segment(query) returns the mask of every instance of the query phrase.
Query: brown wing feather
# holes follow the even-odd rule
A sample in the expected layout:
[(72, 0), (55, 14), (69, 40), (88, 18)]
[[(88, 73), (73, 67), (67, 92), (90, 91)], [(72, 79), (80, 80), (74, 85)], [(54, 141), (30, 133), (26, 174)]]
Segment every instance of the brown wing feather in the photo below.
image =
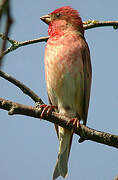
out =
[(84, 46), (82, 56), (84, 67), (84, 113), (85, 117), (84, 118), (84, 123), (82, 124), (86, 125), (87, 119), (88, 110), (90, 97), (91, 84), (92, 74), (91, 62), (90, 57), (90, 53), (88, 45), (84, 39), (85, 43), (85, 48)]

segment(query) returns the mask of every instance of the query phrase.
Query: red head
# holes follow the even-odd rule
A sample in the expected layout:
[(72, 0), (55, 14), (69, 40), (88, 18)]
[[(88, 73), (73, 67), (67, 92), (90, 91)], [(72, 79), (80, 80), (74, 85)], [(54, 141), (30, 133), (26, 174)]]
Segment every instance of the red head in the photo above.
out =
[(78, 11), (68, 6), (64, 6), (66, 7), (62, 7), (58, 9), (57, 9), (49, 14), (45, 16), (42, 16), (41, 19), (42, 20), (46, 23), (50, 25), (49, 26), (48, 32), (50, 36), (51, 35), (56, 32), (59, 31), (63, 31), (69, 27), (71, 27), (76, 30), (80, 31), (83, 34), (84, 33), (83, 24), (80, 16), (79, 15)]

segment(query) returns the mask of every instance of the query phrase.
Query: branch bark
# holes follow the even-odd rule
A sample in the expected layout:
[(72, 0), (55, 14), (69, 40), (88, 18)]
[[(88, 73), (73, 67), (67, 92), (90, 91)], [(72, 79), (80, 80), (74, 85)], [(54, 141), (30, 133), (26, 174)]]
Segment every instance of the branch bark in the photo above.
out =
[[(47, 121), (51, 122), (68, 129), (71, 130), (73, 127), (73, 132), (81, 137), (82, 141), (81, 142), (88, 140), (95, 141), (95, 142), (103, 144), (117, 148), (118, 148), (118, 136), (103, 132), (99, 131), (96, 130), (88, 127), (81, 124), (80, 125), (79, 127), (75, 127), (71, 124), (67, 124), (67, 122), (71, 119), (67, 117), (66, 117), (55, 112), (53, 112), (48, 115), (46, 112), (43, 116), (43, 119)], [(41, 118), (41, 114), (43, 109), (42, 108), (38, 108), (30, 106), (28, 106), (20, 104), (0, 98), (0, 108), (6, 110), (7, 110), (9, 115), (19, 114), (20, 115), (24, 115), (36, 118)]]

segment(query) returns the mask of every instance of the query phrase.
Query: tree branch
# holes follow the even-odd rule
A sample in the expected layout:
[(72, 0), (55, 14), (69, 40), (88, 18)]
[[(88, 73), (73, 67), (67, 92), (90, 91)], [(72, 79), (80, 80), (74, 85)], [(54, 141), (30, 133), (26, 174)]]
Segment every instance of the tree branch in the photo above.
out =
[[(68, 129), (70, 130), (73, 128), (74, 133), (78, 135), (84, 140), (88, 140), (95, 141), (95, 142), (103, 144), (117, 148), (118, 148), (118, 136), (103, 132), (92, 129), (86, 126), (81, 124), (79, 127), (75, 127), (71, 124), (67, 124), (67, 122), (71, 119), (67, 117), (66, 117), (55, 112), (53, 112), (48, 115), (45, 113), (43, 117), (43, 119), (56, 124), (63, 127)], [(24, 115), (36, 118), (41, 118), (41, 116), (42, 108), (38, 108), (30, 106), (28, 106), (20, 104), (10, 101), (0, 98), (0, 108), (6, 110), (7, 110), (9, 115), (19, 114), (20, 115)]]
[(111, 26), (115, 29), (117, 29), (118, 27), (118, 21), (103, 21), (91, 20), (87, 20), (89, 21), (85, 21), (83, 24), (85, 25), (83, 25), (85, 30), (86, 30), (98, 27), (102, 27)]
[[(5, 35), (6, 34), (0, 33), (0, 37), (3, 39), (8, 40), (12, 45), (3, 52), (3, 55), (5, 55), (9, 53), (10, 52), (11, 52), (20, 47), (32, 44), (42, 42), (46, 42), (48, 40), (49, 36), (47, 37), (41, 37), (37, 39), (24, 41), (25, 42), (21, 42), (14, 40), (13, 40)], [(111, 26), (115, 28), (113, 29), (117, 29), (118, 27), (118, 21), (99, 21), (93, 20), (90, 20), (83, 22), (83, 26), (85, 30), (86, 30), (98, 27)]]
[(38, 102), (40, 104), (44, 104), (40, 97), (35, 94), (32, 90), (25, 85), (19, 81), (17, 80), (13, 77), (6, 73), (0, 70), (0, 76), (5, 79), (7, 80), (22, 90), (22, 92), (26, 94), (27, 95), (36, 102)]
[(47, 37), (42, 37), (37, 39), (29, 40), (21, 42), (17, 41), (5, 36), (5, 34), (1, 33), (0, 32), (0, 37), (3, 39), (5, 39), (9, 41), (12, 45), (3, 52), (3, 55), (5, 55), (12, 51), (13, 51), (18, 48), (21, 47), (28, 45), (37, 43), (42, 42), (46, 42), (48, 40), (49, 36)]
[[(118, 136), (113, 135), (106, 133), (94, 130), (83, 125), (81, 125), (81, 128), (74, 128), (74, 133), (78, 134), (81, 137), (79, 142), (81, 142), (85, 140), (90, 140), (104, 144), (118, 148)], [(30, 106), (23, 105), (13, 102), (0, 98), (0, 108), (5, 110), (9, 111), (9, 115), (18, 114), (29, 116), (37, 118), (41, 118), (41, 114), (42, 110), (43, 109)], [(6, 73), (5, 73), (2, 71), (0, 71), (0, 76), (5, 79), (12, 83), (22, 90), (25, 94), (32, 98), (35, 102), (39, 102), (39, 104), (44, 104), (42, 100), (30, 89), (22, 83)], [(70, 119), (69, 118), (53, 112), (52, 114), (48, 116), (45, 114), (43, 117), (43, 119), (59, 125), (66, 128), (71, 129), (72, 129), (72, 125), (67, 125), (67, 123)]]
[[(1, 24), (1, 19), (3, 14), (5, 14), (7, 18), (6, 17), (5, 30), (5, 36), (7, 37), (10, 31), (10, 28), (13, 20), (12, 19), (10, 9), (10, 0), (2, 0), (0, 3), (1, 3), (0, 6), (0, 22)], [(6, 48), (6, 40), (8, 39), (3, 39), (3, 40), (0, 52), (0, 67), (2, 64), (2, 59), (4, 55), (4, 52)]]

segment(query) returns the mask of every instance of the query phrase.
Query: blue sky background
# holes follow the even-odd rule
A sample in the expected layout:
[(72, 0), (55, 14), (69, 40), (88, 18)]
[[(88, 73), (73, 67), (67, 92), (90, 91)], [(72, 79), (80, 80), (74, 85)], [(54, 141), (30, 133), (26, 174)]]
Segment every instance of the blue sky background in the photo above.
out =
[[(52, 123), (20, 115), (8, 116), (7, 111), (0, 110), (0, 180), (51, 180), (53, 171), (56, 162), (58, 150), (58, 143), (55, 131)], [(85, 31), (85, 36), (90, 48), (93, 74), (91, 97), (88, 119), (88, 126), (99, 130), (115, 134), (118, 134), (118, 30), (115, 30), (111, 27), (104, 27)], [(14, 18), (14, 23), (12, 27), (10, 37), (16, 40), (22, 41), (36, 38), (47, 35), (48, 26), (40, 21), (40, 16), (44, 15), (62, 6), (69, 5), (78, 10), (83, 20), (93, 19), (98, 20), (118, 20), (118, 1), (116, 0), (111, 1), (105, 0), (100, 1), (90, 0), (77, 1), (75, 0), (65, 0), (61, 1), (57, 0), (44, 1), (38, 0), (33, 1), (31, 0), (19, 0), (21, 1), (12, 0), (11, 3), (12, 14)], [(74, 136), (69, 163), (69, 174), (66, 180), (104, 180), (113, 180), (118, 173), (118, 149), (93, 142), (87, 141), (81, 144), (78, 143), (78, 136), (74, 135)], [(44, 70), (44, 49), (46, 43), (43, 42), (35, 44), (20, 48), (13, 52), (5, 56), (4, 61), (3, 70), (13, 76), (17, 79), (24, 83), (37, 93), (41, 97), (45, 103), (48, 103), (45, 81)], [(16, 87), (0, 77), (0, 97), (27, 105), (34, 105), (34, 102), (30, 98), (25, 95)]]

